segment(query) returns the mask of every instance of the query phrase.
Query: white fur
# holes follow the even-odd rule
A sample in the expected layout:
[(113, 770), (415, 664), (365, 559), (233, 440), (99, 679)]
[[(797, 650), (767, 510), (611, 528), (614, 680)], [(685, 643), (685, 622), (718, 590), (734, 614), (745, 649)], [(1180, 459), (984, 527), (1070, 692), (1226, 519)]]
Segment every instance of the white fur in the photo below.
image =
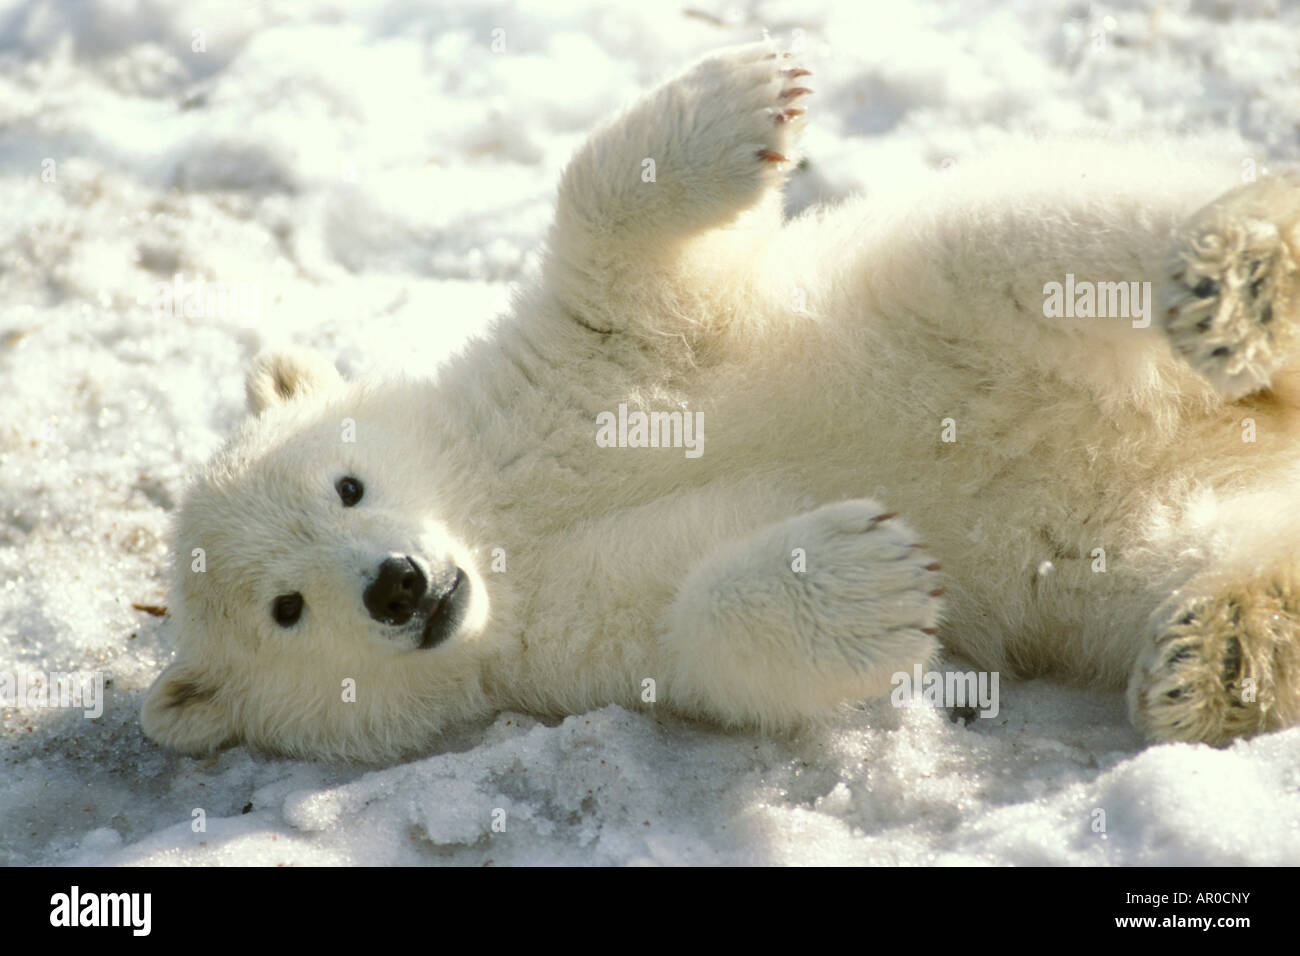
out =
[[(517, 294), (516, 310), (433, 381), (346, 382), (303, 354), (261, 357), (249, 378), (251, 418), (188, 495), (178, 522), (172, 612), (179, 631), (179, 656), (151, 691), (142, 719), (155, 740), (196, 752), (238, 740), (289, 753), (384, 760), (427, 747), (448, 724), (505, 707), (562, 715), (611, 702), (778, 730), (833, 713), (837, 703), (886, 691), (891, 675), (932, 659), (940, 640), (988, 669), (1129, 687), (1135, 723), (1153, 739), (1225, 739), (1300, 720), (1300, 683), (1292, 590), (1300, 522), (1294, 366), (1297, 188), (1280, 180), (1255, 184), (1192, 216), (1238, 181), (1239, 167), (1176, 147), (1044, 142), (958, 169), (922, 193), (851, 202), (781, 223), (779, 189), (807, 103), (795, 62), (759, 45), (720, 52), (669, 82), (593, 135), (565, 171), (541, 281)], [(390, 554), (468, 571), (474, 607), (456, 636), (434, 649), (412, 650), (364, 612), (361, 591)], [(1157, 303), (1149, 328), (1126, 318), (1046, 318), (1043, 286), (1070, 273), (1090, 281), (1152, 281)], [(597, 448), (596, 417), (618, 408), (703, 412), (705, 451), (695, 460), (672, 448)], [(278, 628), (268, 609), (284, 591), (303, 593), (307, 610), (295, 628)], [(349, 473), (366, 481), (366, 499), (342, 509), (333, 482)], [(1266, 698), (1246, 707), (1232, 699), (1245, 675), (1257, 678)], [(1268, 257), (1268, 284), (1248, 287), (1260, 270), (1242, 257)], [(191, 572), (192, 549), (205, 549), (207, 571)], [(341, 441), (343, 419), (356, 420), (356, 443)], [(356, 680), (357, 702), (341, 701), (344, 679)], [(1242, 442), (1244, 418), (1254, 419), (1257, 441)], [(656, 181), (642, 181), (645, 158), (655, 159)], [(945, 418), (955, 422), (956, 442), (942, 442)]]

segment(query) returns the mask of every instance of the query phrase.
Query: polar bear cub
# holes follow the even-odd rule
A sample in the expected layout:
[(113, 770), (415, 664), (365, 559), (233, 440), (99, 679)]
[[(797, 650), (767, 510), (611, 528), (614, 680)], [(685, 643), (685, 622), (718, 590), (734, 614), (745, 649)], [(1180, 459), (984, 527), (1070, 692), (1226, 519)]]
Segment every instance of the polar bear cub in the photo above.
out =
[(171, 613), (178, 653), (147, 695), (142, 725), (157, 742), (195, 753), (239, 742), (294, 755), (383, 761), (422, 751), (449, 725), (503, 708), (561, 715), (611, 703), (778, 731), (829, 716), (844, 703), (888, 692), (894, 675), (930, 663), (942, 644), (1005, 676), (1041, 673), (1128, 691), (1133, 723), (1150, 740), (1226, 741), (1300, 721), (1300, 389), (1296, 386), (1300, 180), (1282, 175), (1243, 185), (1237, 163), (1150, 147), (1044, 143), (958, 168), (920, 192), (860, 200), (781, 221), (781, 185), (798, 158), (810, 74), (792, 57), (761, 44), (720, 51), (673, 78), (594, 133), (565, 171), (539, 280), (518, 293), (514, 311), (430, 381), (343, 381), (330, 363), (307, 351), (260, 355), (247, 378), (249, 418), (187, 493), (176, 523)]

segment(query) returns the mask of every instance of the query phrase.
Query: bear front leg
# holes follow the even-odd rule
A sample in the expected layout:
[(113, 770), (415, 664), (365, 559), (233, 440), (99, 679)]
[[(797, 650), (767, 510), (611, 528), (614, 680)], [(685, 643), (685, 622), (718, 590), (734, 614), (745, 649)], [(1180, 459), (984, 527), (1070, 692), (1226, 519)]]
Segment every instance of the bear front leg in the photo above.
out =
[(803, 84), (809, 72), (768, 43), (757, 43), (716, 52), (658, 88), (595, 133), (572, 159), (563, 176), (543, 271), (548, 291), (580, 320), (601, 331), (638, 331), (637, 322), (662, 319), (664, 311), (694, 311), (698, 322), (700, 303), (675, 299), (674, 288), (700, 286), (683, 272), (696, 277), (708, 256), (695, 248), (688, 257), (684, 244), (724, 225), (735, 235), (745, 212), (753, 233), (780, 228), (780, 185), (798, 159), (797, 140), (804, 123), (803, 98), (812, 91)]
[(779, 729), (831, 714), (839, 703), (888, 693), (894, 674), (928, 662), (936, 652), (941, 589), (935, 561), (907, 526), (870, 501), (856, 500), (833, 504), (779, 523), (716, 551), (691, 573), (672, 606), (663, 638), (670, 665), (665, 702), (682, 711), (709, 715), (727, 724)]
[(1300, 172), (1265, 178), (1227, 193), (1190, 219), (1171, 249), (1163, 298), (1164, 326), (1174, 349), (1215, 384), (1219, 391), (1231, 400), (1271, 386), (1275, 372), (1296, 361), (1300, 342)]
[(1231, 740), (1300, 723), (1300, 573), (1292, 567), (1265, 574), (1192, 585), (1156, 615), (1155, 639), (1146, 647), (1132, 674), (1128, 690), (1129, 712), (1135, 726), (1149, 741), (1194, 741), (1225, 747)]

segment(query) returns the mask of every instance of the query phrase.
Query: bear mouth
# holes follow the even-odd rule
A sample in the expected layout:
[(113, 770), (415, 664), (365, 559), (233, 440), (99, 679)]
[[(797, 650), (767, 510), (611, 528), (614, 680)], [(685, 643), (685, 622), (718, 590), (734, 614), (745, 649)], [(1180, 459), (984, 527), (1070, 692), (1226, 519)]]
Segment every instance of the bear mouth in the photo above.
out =
[(468, 578), (464, 571), (458, 567), (455, 578), (448, 590), (428, 613), (421, 632), (421, 640), (418, 649), (423, 650), (437, 647), (453, 635), (464, 618), (469, 596), (470, 586)]

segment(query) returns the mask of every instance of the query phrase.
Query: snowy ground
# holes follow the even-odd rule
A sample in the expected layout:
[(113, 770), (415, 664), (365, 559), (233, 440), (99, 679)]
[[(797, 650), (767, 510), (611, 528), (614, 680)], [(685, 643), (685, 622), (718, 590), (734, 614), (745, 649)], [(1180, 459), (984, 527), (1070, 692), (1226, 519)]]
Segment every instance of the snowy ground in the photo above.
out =
[[(142, 737), (136, 717), (142, 694), (170, 653), (166, 622), (131, 607), (162, 603), (165, 525), (184, 482), (242, 414), (242, 369), (260, 346), (284, 338), (321, 348), (350, 376), (397, 365), (425, 370), (503, 305), (508, 285), (530, 267), (560, 166), (593, 122), (660, 75), (711, 47), (771, 34), (803, 45), (816, 77), (809, 167), (794, 184), (793, 205), (881, 188), (1023, 131), (1091, 128), (1138, 135), (1150, 130), (1221, 131), (1240, 138), (1243, 160), (1300, 159), (1300, 6), (1288, 0), (1144, 0), (1099, 4), (1052, 0), (714, 4), (439, 2), (0, 0), (0, 527), (0, 671), (103, 670), (112, 679), (101, 719), (56, 709), (0, 709), (0, 863), (585, 863), (776, 862), (809, 863), (1300, 864), (1300, 728), (1218, 751), (1189, 745), (1140, 749), (1117, 695), (1096, 695), (1041, 682), (1002, 685), (1000, 715), (964, 726), (929, 708), (873, 704), (831, 729), (788, 742), (731, 734), (609, 708), (550, 725), (512, 713), (462, 732), (445, 753), (381, 771), (267, 760), (237, 748), (205, 762), (164, 754)], [(176, 275), (244, 285), (257, 298), (232, 315), (168, 316), (157, 311), (157, 286)], [(507, 809), (507, 832), (494, 834), (483, 806)], [(206, 811), (206, 833), (192, 831), (194, 809)]]

